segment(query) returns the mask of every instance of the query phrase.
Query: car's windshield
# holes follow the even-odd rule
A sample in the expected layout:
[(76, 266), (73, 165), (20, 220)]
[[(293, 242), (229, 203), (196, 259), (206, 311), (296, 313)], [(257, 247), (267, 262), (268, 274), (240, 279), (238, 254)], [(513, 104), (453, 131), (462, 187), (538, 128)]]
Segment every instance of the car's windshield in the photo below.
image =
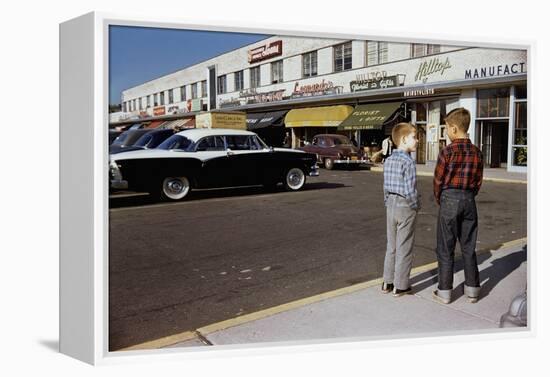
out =
[(340, 136), (342, 137), (334, 137), (333, 139), (334, 145), (351, 145), (351, 141), (346, 137), (344, 136)]
[(148, 145), (151, 141), (153, 138), (154, 137), (150, 134), (145, 134), (137, 140), (134, 144), (134, 146), (139, 146), (144, 147)]
[(169, 150), (173, 149), (182, 150), (188, 150), (189, 147), (192, 143), (189, 139), (183, 136), (179, 135), (173, 135), (167, 139), (158, 146), (157, 149), (162, 149)]

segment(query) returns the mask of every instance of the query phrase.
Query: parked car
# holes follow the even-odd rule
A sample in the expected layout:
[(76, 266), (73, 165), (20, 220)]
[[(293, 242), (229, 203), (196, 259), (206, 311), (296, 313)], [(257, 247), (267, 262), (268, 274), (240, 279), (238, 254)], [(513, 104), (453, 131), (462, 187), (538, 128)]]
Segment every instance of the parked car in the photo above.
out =
[(109, 130), (109, 145), (111, 145), (114, 141), (122, 132), (123, 131), (113, 130)]
[(174, 134), (174, 129), (154, 129), (147, 132), (140, 137), (133, 145), (122, 148), (117, 149), (113, 149), (112, 154), (136, 150), (151, 149), (155, 148), (168, 138)]
[(288, 191), (297, 191), (304, 187), (307, 176), (318, 176), (318, 171), (315, 155), (302, 151), (283, 148), (269, 148), (254, 132), (228, 129), (192, 129), (179, 132), (171, 136), (155, 149), (126, 152), (112, 155), (110, 161), (111, 188), (148, 192), (165, 200), (173, 201), (185, 199), (193, 189), (231, 187), (253, 185), (263, 185), (267, 188), (272, 188), (281, 182)]
[(141, 137), (145, 134), (154, 131), (151, 129), (136, 129), (134, 130), (129, 130), (125, 131), (117, 137), (109, 147), (109, 154), (117, 153), (126, 148), (131, 146)]
[(347, 136), (336, 134), (321, 134), (315, 136), (312, 141), (312, 143), (299, 148), (299, 149), (309, 153), (313, 153), (317, 155), (317, 160), (319, 164), (330, 170), (334, 168), (336, 165), (357, 166), (370, 163), (368, 159), (361, 149), (353, 145), (351, 141)]

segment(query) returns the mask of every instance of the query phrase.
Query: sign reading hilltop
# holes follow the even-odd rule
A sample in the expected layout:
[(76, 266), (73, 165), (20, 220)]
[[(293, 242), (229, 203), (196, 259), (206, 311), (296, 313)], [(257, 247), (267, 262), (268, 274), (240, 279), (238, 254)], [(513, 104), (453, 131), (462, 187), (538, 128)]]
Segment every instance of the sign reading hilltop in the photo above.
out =
[(248, 60), (249, 64), (251, 64), (278, 56), (282, 55), (283, 51), (282, 49), (283, 45), (282, 44), (282, 40), (274, 41), (267, 45), (262, 46), (252, 49), (248, 51)]
[(418, 71), (415, 77), (415, 81), (421, 81), (426, 84), (430, 76), (437, 74), (444, 75), (445, 71), (452, 68), (450, 61), (448, 57), (443, 61), (436, 57), (429, 60), (430, 61), (425, 61), (420, 64)]

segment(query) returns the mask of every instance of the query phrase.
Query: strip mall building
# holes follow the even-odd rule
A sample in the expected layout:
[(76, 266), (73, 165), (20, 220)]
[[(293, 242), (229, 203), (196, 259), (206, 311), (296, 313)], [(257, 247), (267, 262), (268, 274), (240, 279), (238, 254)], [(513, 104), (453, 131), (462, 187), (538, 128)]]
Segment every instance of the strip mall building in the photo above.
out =
[(387, 42), (273, 36), (266, 39), (123, 91), (121, 100), (123, 112), (118, 120), (111, 117), (111, 125), (140, 121), (181, 118), (192, 118), (204, 111), (246, 113), (248, 127), (273, 145), (281, 144), (286, 135), (291, 136), (293, 148), (320, 133), (342, 133), (354, 137), (363, 147), (379, 146), (396, 122), (409, 121), (417, 126), (420, 143), (415, 157), (418, 163), (431, 163), (436, 160), (439, 149), (447, 143), (443, 119), (451, 109), (463, 106), (471, 112), (470, 139), (483, 150), (486, 166), (525, 172), (527, 167), (527, 51)]

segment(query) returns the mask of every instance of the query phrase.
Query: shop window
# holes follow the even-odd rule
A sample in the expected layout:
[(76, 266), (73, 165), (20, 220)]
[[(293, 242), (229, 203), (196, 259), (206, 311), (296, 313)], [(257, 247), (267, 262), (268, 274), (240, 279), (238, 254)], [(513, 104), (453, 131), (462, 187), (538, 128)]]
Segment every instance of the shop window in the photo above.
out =
[(202, 98), (207, 97), (207, 82), (208, 81), (204, 80), (202, 81), (201, 82), (201, 96)]
[(516, 102), (514, 112), (515, 110), (515, 116), (514, 137), (512, 149), (513, 149), (513, 159), (514, 165), (521, 166), (526, 166), (527, 164), (527, 102), (524, 101), (520, 102)]
[(235, 72), (234, 76), (235, 80), (235, 91), (239, 91), (243, 89), (244, 87), (244, 77), (242, 69), (241, 71)]
[(368, 66), (380, 64), (388, 62), (388, 43), (384, 42), (368, 41), (367, 44), (367, 64)]
[(271, 81), (273, 84), (283, 82), (283, 61), (282, 60), (275, 62), (271, 63), (271, 75), (272, 79)]
[(509, 88), (497, 88), (493, 89), (479, 90), (477, 100), (478, 104), (477, 115), (478, 118), (484, 118), (507, 117), (509, 116)]
[(317, 50), (312, 52), (302, 55), (302, 76), (305, 77), (309, 77), (316, 76), (317, 74)]
[(522, 85), (520, 86), (516, 86), (515, 91), (515, 98), (518, 99), (527, 99), (527, 87), (526, 85)]
[(352, 42), (349, 42), (333, 47), (334, 65), (334, 72), (339, 72), (351, 69), (352, 67)]
[(219, 76), (217, 80), (218, 88), (217, 93), (220, 94), (225, 94), (227, 91), (227, 79), (226, 75), (222, 75), (224, 76)]
[(258, 67), (250, 68), (250, 86), (251, 88), (255, 88), (260, 86), (260, 66), (256, 66)]

